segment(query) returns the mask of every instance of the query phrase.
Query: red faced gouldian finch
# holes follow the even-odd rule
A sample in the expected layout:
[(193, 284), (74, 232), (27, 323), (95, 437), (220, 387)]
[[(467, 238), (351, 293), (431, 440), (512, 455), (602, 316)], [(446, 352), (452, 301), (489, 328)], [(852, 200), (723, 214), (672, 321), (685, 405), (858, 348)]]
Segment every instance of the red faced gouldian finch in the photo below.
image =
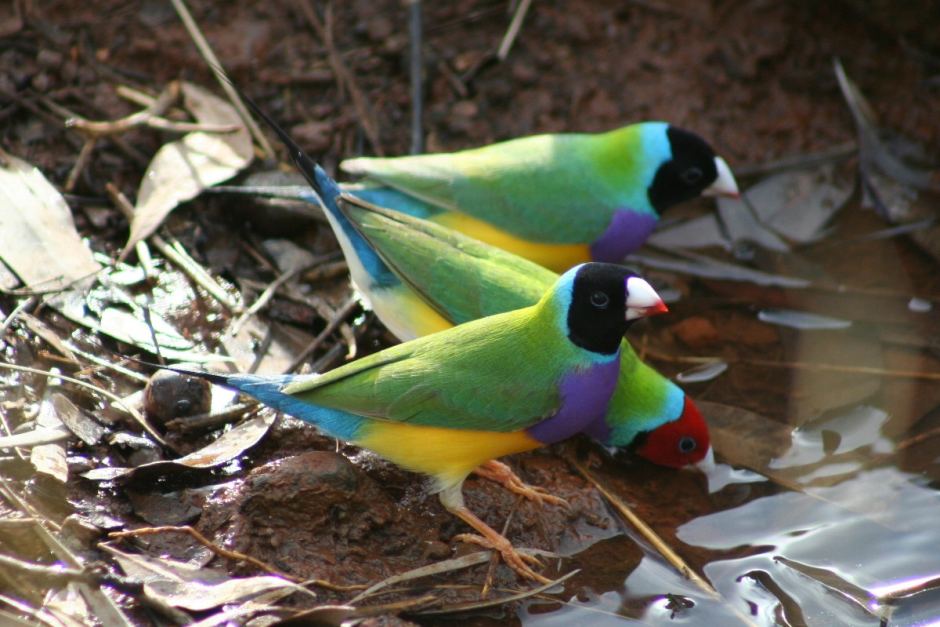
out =
[(370, 202), (444, 225), (560, 272), (588, 260), (617, 263), (647, 240), (664, 209), (702, 195), (738, 196), (738, 187), (726, 162), (698, 135), (663, 122), (641, 122), (604, 133), (547, 134), (525, 137), (458, 152), (383, 158), (356, 158), (341, 162), (342, 170), (363, 177), (363, 184), (349, 187), (348, 191)]
[(372, 451), (406, 469), (430, 476), (443, 506), (479, 533), (459, 538), (498, 551), (506, 563), (521, 575), (545, 583), (546, 579), (531, 569), (532, 558), (516, 551), (508, 540), (465, 507), (461, 488), (466, 477), (480, 465), (501, 456), (531, 450), (583, 433), (598, 434), (610, 432), (605, 416), (620, 376), (622, 337), (632, 321), (664, 306), (649, 284), (622, 266), (587, 262), (561, 275), (534, 305), (472, 321), (389, 348), (323, 374), (278, 376), (199, 374), (213, 382), (239, 390), (272, 407), (317, 426), (324, 433)]

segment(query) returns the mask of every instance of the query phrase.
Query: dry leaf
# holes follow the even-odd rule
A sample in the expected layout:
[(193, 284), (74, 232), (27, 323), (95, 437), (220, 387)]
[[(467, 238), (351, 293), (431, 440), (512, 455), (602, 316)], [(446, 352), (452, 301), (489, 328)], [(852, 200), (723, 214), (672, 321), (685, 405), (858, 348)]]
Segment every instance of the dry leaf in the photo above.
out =
[[(31, 449), (30, 460), (37, 472), (48, 475), (63, 483), (68, 480), (68, 469), (66, 449), (65, 444), (61, 442), (37, 445)], [(58, 414), (52, 398), (58, 394), (48, 392), (42, 400), (36, 420), (38, 428), (53, 430), (61, 429), (64, 425)]]
[(204, 611), (227, 604), (242, 602), (269, 590), (284, 589), (309, 595), (309, 591), (285, 579), (274, 576), (261, 576), (233, 578), (223, 572), (154, 556), (126, 553), (108, 545), (100, 545), (112, 554), (127, 576), (143, 582), (145, 594), (168, 605), (194, 611)]
[(77, 232), (71, 212), (64, 198), (36, 167), (18, 158), (0, 151), (0, 258), (29, 288), (44, 291), (86, 287), (92, 283), (95, 275), (101, 268)]
[(205, 447), (175, 460), (154, 462), (141, 465), (135, 468), (98, 468), (85, 473), (84, 477), (94, 480), (111, 480), (121, 477), (125, 477), (142, 472), (162, 473), (183, 467), (202, 469), (214, 467), (234, 459), (259, 442), (268, 431), (276, 416), (273, 412), (264, 412), (259, 415), (241, 423)]
[(185, 104), (199, 123), (218, 125), (237, 125), (239, 130), (229, 133), (193, 132), (176, 141), (164, 145), (153, 158), (140, 185), (129, 239), (122, 254), (122, 258), (141, 240), (153, 233), (176, 206), (199, 195), (203, 189), (232, 177), (250, 163), (253, 155), (250, 134), (236, 111), (228, 102), (193, 84), (184, 82), (182, 89)]

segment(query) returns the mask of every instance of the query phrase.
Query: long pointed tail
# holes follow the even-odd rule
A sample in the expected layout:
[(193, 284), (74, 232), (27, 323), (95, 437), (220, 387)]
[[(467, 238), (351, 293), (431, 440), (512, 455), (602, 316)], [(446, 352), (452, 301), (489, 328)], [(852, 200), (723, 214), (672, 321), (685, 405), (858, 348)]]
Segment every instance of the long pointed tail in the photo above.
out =
[(361, 427), (368, 419), (344, 411), (321, 406), (283, 392), (284, 386), (308, 375), (284, 375), (266, 376), (243, 374), (226, 375), (197, 371), (176, 367), (167, 367), (176, 372), (205, 379), (212, 383), (233, 389), (253, 397), (271, 408), (288, 414), (313, 425), (327, 435), (349, 441), (355, 440)]

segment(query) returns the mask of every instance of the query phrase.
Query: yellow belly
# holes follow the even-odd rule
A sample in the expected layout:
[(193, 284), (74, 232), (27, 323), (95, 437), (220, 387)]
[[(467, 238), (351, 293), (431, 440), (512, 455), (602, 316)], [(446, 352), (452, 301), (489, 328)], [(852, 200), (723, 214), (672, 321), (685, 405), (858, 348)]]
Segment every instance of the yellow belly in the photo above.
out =
[(496, 227), (491, 224), (461, 213), (452, 211), (444, 211), (430, 218), (434, 222), (530, 260), (549, 269), (561, 273), (578, 264), (591, 261), (590, 249), (587, 244), (556, 244), (536, 242), (520, 238)]
[(523, 431), (505, 433), (442, 428), (382, 421), (374, 421), (363, 427), (354, 444), (370, 450), (408, 470), (433, 476), (440, 490), (461, 483), (478, 465), (495, 458), (537, 448), (543, 445)]

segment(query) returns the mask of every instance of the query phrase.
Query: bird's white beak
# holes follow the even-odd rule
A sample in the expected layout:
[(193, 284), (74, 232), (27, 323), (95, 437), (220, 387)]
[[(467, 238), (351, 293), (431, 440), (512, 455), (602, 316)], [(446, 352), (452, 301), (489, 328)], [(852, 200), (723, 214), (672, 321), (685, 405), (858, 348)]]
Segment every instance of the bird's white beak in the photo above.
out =
[(715, 157), (715, 164), (717, 172), (717, 178), (711, 185), (702, 192), (702, 195), (709, 196), (725, 196), (733, 198), (737, 198), (740, 196), (739, 189), (732, 173), (726, 162), (720, 157)]
[(629, 277), (626, 283), (627, 290), (629, 294), (626, 303), (626, 320), (630, 321), (649, 316), (667, 312), (668, 308), (658, 294), (647, 281), (638, 277)]

